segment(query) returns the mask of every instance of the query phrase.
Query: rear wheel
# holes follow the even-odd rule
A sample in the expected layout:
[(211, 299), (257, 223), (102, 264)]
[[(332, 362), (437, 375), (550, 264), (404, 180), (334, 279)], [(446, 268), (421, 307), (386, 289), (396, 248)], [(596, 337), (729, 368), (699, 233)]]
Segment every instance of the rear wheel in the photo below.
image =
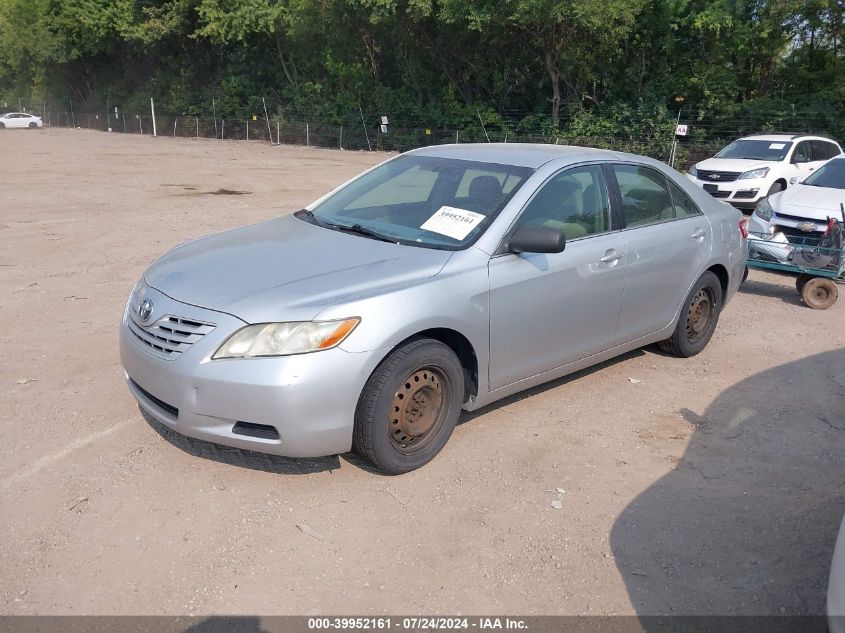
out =
[(5, 129), (6, 126), (5, 125), (3, 122), (0, 122), (0, 129)]
[(722, 288), (719, 280), (714, 273), (707, 271), (698, 280), (686, 298), (675, 330), (670, 338), (660, 342), (659, 345), (662, 350), (679, 357), (691, 357), (701, 352), (706, 346), (715, 331), (722, 305)]
[(450, 347), (435, 339), (421, 338), (411, 341), (393, 351), (376, 369), (363, 389), (356, 409), (353, 437), (353, 450), (379, 469), (389, 474), (400, 474), (419, 468), (434, 458), (447, 442), (458, 420), (464, 395), (464, 372), (459, 360)]
[(829, 308), (834, 305), (838, 297), (838, 289), (836, 284), (833, 280), (819, 277), (815, 277), (808, 280), (804, 285), (801, 291), (801, 295), (806, 305), (814, 309), (824, 310)]

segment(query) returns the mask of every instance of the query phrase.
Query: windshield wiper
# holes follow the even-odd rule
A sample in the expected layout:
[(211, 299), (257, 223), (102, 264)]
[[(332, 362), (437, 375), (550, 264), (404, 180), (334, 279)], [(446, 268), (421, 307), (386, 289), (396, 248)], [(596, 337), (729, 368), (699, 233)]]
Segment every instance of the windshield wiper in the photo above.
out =
[(324, 221), (319, 218), (310, 210), (303, 208), (300, 212), (316, 225), (338, 231), (352, 233), (360, 235), (374, 239), (391, 243), (399, 243), (397, 239), (390, 237), (367, 228), (359, 224), (347, 225), (338, 224)]
[(367, 228), (359, 224), (354, 224), (350, 226), (342, 225), (332, 225), (332, 227), (342, 231), (353, 233), (389, 243), (398, 243), (398, 240)]

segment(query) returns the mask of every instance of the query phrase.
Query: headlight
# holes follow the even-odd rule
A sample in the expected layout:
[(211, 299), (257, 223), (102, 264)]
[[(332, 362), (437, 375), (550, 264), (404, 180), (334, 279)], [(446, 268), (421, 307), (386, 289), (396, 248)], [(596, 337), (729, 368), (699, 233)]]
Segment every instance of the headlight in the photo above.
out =
[(246, 326), (229, 337), (213, 355), (212, 359), (253, 357), (265, 357), (300, 354), (329, 349), (338, 345), (353, 331), (360, 321), (357, 317), (343, 320), (318, 322), (300, 322), (266, 323)]
[(689, 170), (688, 171), (689, 175), (696, 177), (698, 176), (698, 171), (696, 167), (697, 166), (691, 166)]
[(755, 213), (758, 217), (767, 222), (771, 220), (773, 214), (773, 210), (770, 204), (766, 198), (764, 198), (758, 202), (755, 209)]
[(769, 167), (764, 167), (744, 172), (740, 175), (738, 179), (751, 179), (762, 178), (766, 176), (769, 171)]

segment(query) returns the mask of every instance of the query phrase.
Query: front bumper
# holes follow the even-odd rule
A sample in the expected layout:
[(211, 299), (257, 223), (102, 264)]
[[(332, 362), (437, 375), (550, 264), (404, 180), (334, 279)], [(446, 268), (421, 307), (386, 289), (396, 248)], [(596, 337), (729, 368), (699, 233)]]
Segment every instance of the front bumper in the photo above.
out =
[(775, 212), (772, 216), (771, 220), (765, 220), (759, 217), (756, 213), (751, 215), (749, 222), (749, 230), (756, 233), (761, 233), (772, 234), (780, 232), (801, 237), (818, 238), (827, 230), (827, 222), (813, 219), (805, 219), (794, 216), (782, 216)]
[(725, 201), (737, 208), (746, 210), (755, 208), (757, 202), (768, 194), (770, 184), (764, 179), (744, 179), (732, 181), (723, 181), (717, 182), (703, 181), (686, 173), (687, 178), (696, 185), (706, 190), (715, 198)]
[(830, 633), (845, 633), (845, 517), (843, 521), (835, 547), (828, 585), (827, 604), (828, 625)]
[[(145, 296), (153, 300), (158, 314), (168, 314), (215, 324), (215, 328), (172, 360), (166, 360), (152, 353), (128, 327), (128, 309), (120, 330), (120, 355), (128, 387), (140, 406), (162, 424), (186, 436), (235, 447), (291, 457), (316, 457), (350, 451), (355, 410), (361, 390), (380, 359), (379, 352), (352, 353), (336, 348), (315, 353), (273, 358), (210, 360), (211, 356), (226, 338), (245, 324), (234, 316), (177, 302), (151, 288), (146, 288)], [(244, 435), (238, 422), (275, 428), (278, 437)]]

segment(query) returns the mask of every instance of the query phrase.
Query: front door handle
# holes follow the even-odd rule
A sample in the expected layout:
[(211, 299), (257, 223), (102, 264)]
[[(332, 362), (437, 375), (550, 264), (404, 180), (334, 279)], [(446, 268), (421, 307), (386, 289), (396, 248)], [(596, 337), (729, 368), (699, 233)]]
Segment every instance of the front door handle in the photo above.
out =
[(609, 252), (609, 253), (602, 257), (598, 260), (602, 263), (609, 263), (613, 262), (618, 261), (624, 258), (624, 253)]
[(702, 228), (698, 228), (689, 236), (693, 239), (700, 239), (706, 236), (706, 230)]

